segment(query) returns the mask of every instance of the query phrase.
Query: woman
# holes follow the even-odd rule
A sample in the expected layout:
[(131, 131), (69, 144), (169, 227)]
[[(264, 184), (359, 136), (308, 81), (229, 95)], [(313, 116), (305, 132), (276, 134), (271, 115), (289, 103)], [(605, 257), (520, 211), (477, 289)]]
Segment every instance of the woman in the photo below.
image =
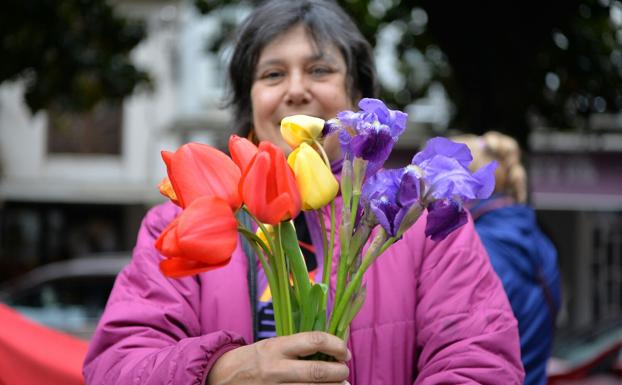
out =
[[(169, 203), (153, 208), (143, 222), (132, 262), (118, 279), (91, 346), (84, 370), (88, 384), (208, 384), (345, 383), (367, 384), (458, 383), (520, 384), (523, 376), (520, 360), (516, 322), (471, 222), (439, 243), (424, 239), (424, 217), (376, 262), (367, 273), (367, 301), (353, 323), (348, 344), (332, 335), (316, 332), (254, 341), (254, 315), (259, 309), (253, 305), (260, 293), (250, 277), (263, 275), (259, 265), (238, 247), (228, 266), (193, 277), (175, 280), (165, 278), (158, 270), (159, 256), (152, 243), (179, 211)], [(370, 48), (348, 16), (334, 2), (317, 0), (272, 1), (256, 9), (242, 27), (230, 67), (234, 112), (242, 131), (259, 140), (269, 140), (290, 151), (278, 132), (282, 117), (293, 114), (307, 114), (329, 119), (339, 111), (352, 108), (360, 97), (375, 96), (375, 79)], [(318, 351), (335, 357), (335, 362), (317, 362), (298, 359)], [(313, 244), (318, 244), (318, 224), (306, 218)], [(335, 161), (339, 157), (339, 147), (329, 139), (325, 145)]]
[(557, 264), (557, 252), (553, 244), (540, 229), (537, 223), (534, 210), (526, 204), (527, 196), (527, 180), (525, 170), (521, 163), (521, 153), (517, 142), (512, 138), (497, 132), (491, 131), (482, 136), (466, 135), (453, 138), (453, 140), (466, 144), (470, 149), (474, 158), (470, 167), (474, 169), (493, 160), (497, 161), (499, 165), (496, 171), (496, 183), (494, 195), (488, 199), (477, 202), (470, 209), (478, 233), (487, 250), (494, 269), (499, 276), (506, 292), (519, 325), (522, 359), (526, 374), (525, 385), (543, 385), (547, 383), (546, 365), (551, 353), (555, 320), (560, 304), (560, 276)]

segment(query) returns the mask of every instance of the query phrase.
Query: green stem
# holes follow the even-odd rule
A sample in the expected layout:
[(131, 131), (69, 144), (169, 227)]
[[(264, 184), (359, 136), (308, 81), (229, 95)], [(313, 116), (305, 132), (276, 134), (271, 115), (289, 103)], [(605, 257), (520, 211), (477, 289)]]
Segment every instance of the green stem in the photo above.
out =
[(326, 265), (326, 261), (328, 257), (328, 246), (329, 242), (327, 237), (326, 234), (326, 227), (324, 222), (322, 213), (321, 209), (317, 209), (316, 212), (321, 229), (322, 240), (323, 248), (323, 259), (324, 263), (323, 274), (323, 283), (326, 283), (324, 279), (327, 269)]
[(285, 257), (286, 258), (294, 280), (294, 291), (297, 300), (300, 305), (302, 310), (304, 310), (311, 289), (311, 285), (309, 280), (309, 276), (303, 254), (299, 247), (296, 232), (294, 225), (291, 221), (281, 222), (281, 239)]
[(379, 251), (379, 254), (382, 254), (389, 247), (399, 239), (396, 237), (391, 237), (383, 244)]
[(348, 270), (351, 270), (354, 266), (354, 262), (356, 261), (356, 257), (360, 255), (362, 249), (368, 239), (374, 225), (370, 220), (369, 215), (366, 214), (362, 217), (358, 227), (354, 233), (351, 239), (348, 255)]
[(350, 215), (350, 223), (354, 224), (356, 220), (356, 216), (360, 199), (361, 191), (360, 193), (360, 188), (357, 190), (356, 186), (353, 191), (352, 204), (352, 209)]
[(340, 241), (339, 265), (337, 268), (337, 286), (335, 289), (335, 301), (333, 305), (333, 311), (331, 315), (331, 324), (333, 321), (333, 317), (335, 316), (334, 307), (338, 298), (341, 298), (346, 285), (346, 281), (348, 277), (348, 254), (350, 243), (352, 236), (352, 228), (353, 224), (350, 206), (350, 198), (352, 198), (352, 185), (353, 175), (352, 164), (350, 160), (346, 158), (343, 162), (343, 168), (341, 172), (341, 191), (343, 198), (343, 204), (341, 212), (341, 224), (339, 227), (339, 243)]
[[(283, 328), (287, 323), (287, 317), (291, 318), (291, 310), (287, 315), (282, 301), (283, 296), (279, 276), (278, 262), (275, 253), (277, 249), (270, 233), (264, 224), (255, 217), (244, 204), (241, 208), (249, 215), (264, 234), (269, 245), (268, 255), (269, 265), (274, 267), (273, 272), (274, 270), (275, 284), (270, 287), (274, 309), (275, 321), (275, 325), (280, 325), (277, 328), (277, 335), (285, 335)], [(278, 333), (280, 328), (281, 334)]]
[[(335, 295), (333, 308), (344, 292), (348, 275), (347, 267), (348, 263), (348, 253), (352, 231), (349, 213), (344, 205), (342, 212), (342, 221), (340, 231), (340, 248), (339, 265), (337, 269), (337, 279)], [(333, 310), (330, 323), (332, 324), (336, 313)]]
[(275, 246), (273, 241), (271, 237), (270, 238), (270, 233), (262, 222), (257, 219), (248, 209), (246, 206), (242, 206), (242, 208), (255, 222), (265, 235), (271, 250), (275, 250)]
[(324, 162), (329, 168), (330, 169), (331, 167), (329, 159), (322, 145), (316, 140), (314, 140), (313, 143), (317, 151), (319, 151), (324, 161)]
[(358, 313), (362, 307), (364, 303), (366, 295), (366, 288), (362, 287), (355, 295), (347, 309), (344, 315), (340, 321), (335, 335), (340, 338), (345, 340), (347, 331), (351, 322)]
[[(330, 208), (330, 216), (331, 214), (330, 220), (331, 222), (330, 240), (329, 251), (328, 256), (329, 254), (329, 260), (331, 260), (331, 262), (328, 266), (332, 266), (332, 258), (334, 250), (335, 242), (335, 227), (336, 217), (335, 208), (335, 204), (334, 199), (331, 203)], [(328, 276), (330, 277), (330, 270)]]
[[(335, 204), (333, 199), (330, 204), (330, 239), (328, 243), (326, 240), (326, 228), (321, 210), (317, 210), (318, 216), (320, 223), (323, 241), (324, 241), (324, 248), (323, 269), (322, 282), (327, 288), (327, 293), (330, 293), (330, 279), (332, 272), (332, 260), (334, 248), (335, 236)], [(322, 308), (326, 310), (328, 298), (328, 294), (322, 298)]]
[(288, 274), (284, 255), (282, 247), (281, 224), (278, 224), (275, 229), (275, 238), (276, 242), (274, 242), (276, 247), (275, 252), (276, 268), (279, 286), (279, 292), (283, 307), (283, 322), (284, 320), (283, 329), (283, 335), (288, 335), (293, 334), (294, 328), (292, 314), (292, 308), (289, 288), (290, 286)]
[(351, 206), (352, 184), (352, 165), (351, 161), (346, 157), (343, 161), (341, 177), (341, 184), (342, 204), (345, 209), (347, 209), (343, 212), (349, 212)]
[(347, 305), (348, 305), (352, 296), (360, 287), (364, 274), (372, 263), (381, 252), (382, 247), (386, 244), (386, 232), (382, 229), (380, 229), (366, 253), (364, 257), (361, 265), (352, 278), (344, 292), (343, 296), (335, 297), (335, 304), (329, 326), (329, 334), (335, 334), (342, 318)]
[(273, 308), (277, 335), (282, 335), (283, 332), (282, 327), (283, 324), (281, 306), (278, 293), (278, 282), (273, 270), (270, 265), (266, 260), (264, 252), (269, 255), (271, 255), (267, 249), (267, 247), (261, 239), (249, 230), (243, 227), (239, 227), (238, 229), (247, 239), (249, 243), (259, 258), (267, 278), (270, 290), (273, 297)]
[(352, 196), (352, 208), (350, 214), (350, 221), (353, 225), (355, 222), (361, 193), (361, 189), (367, 166), (368, 162), (363, 160), (359, 158), (354, 158), (353, 165), (353, 173)]
[(238, 232), (239, 232), (243, 235), (250, 241), (256, 242), (259, 247), (261, 247), (266, 254), (270, 254), (271, 253), (269, 248), (263, 241), (263, 240), (254, 233), (245, 227), (240, 225), (239, 227), (238, 225)]

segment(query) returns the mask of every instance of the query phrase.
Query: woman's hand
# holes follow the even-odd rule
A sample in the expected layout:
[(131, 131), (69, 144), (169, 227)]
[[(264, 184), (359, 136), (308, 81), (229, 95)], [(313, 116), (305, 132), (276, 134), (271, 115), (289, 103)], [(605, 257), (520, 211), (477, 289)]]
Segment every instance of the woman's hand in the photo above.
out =
[[(352, 358), (345, 342), (337, 337), (323, 332), (306, 332), (287, 336), (268, 339), (232, 350), (222, 355), (213, 366), (207, 378), (207, 385), (224, 385), (243, 384), (248, 385), (317, 383), (341, 385), (346, 381), (350, 371), (344, 362)], [(299, 359), (316, 353), (323, 353), (334, 357), (338, 362), (311, 361)]]

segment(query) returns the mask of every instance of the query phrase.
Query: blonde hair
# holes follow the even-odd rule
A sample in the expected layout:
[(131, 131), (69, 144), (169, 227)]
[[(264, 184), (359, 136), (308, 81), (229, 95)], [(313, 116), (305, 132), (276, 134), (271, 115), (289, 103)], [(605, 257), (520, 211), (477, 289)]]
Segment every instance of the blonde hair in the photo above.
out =
[(503, 193), (513, 198), (516, 202), (525, 203), (527, 199), (527, 177), (525, 169), (521, 163), (521, 152), (520, 147), (514, 139), (508, 136), (495, 131), (489, 131), (482, 136), (478, 136), (470, 134), (455, 136), (451, 138), (453, 141), (466, 144), (469, 148), (473, 156), (473, 160), (469, 167), (473, 172), (495, 159), (499, 164), (495, 174), (496, 183), (494, 192)]

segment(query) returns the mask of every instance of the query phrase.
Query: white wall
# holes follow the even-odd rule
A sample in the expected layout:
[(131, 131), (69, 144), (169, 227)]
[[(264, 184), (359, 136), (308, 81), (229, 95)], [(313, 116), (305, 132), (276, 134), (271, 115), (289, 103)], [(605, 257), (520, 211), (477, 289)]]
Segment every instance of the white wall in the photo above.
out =
[[(222, 129), (224, 113), (212, 110), (223, 91), (217, 87), (221, 75), (214, 72), (216, 59), (203, 50), (205, 37), (214, 29), (214, 24), (209, 18), (199, 17), (190, 2), (163, 1), (141, 2), (124, 1), (117, 5), (121, 13), (146, 19), (148, 37), (133, 51), (133, 60), (140, 66), (148, 70), (156, 83), (153, 92), (140, 91), (126, 100), (123, 107), (122, 142), (121, 155), (72, 155), (46, 154), (47, 117), (45, 111), (32, 115), (22, 100), (23, 86), (20, 82), (0, 85), (0, 160), (2, 167), (0, 178), (0, 200), (109, 203), (153, 203), (160, 200), (156, 185), (165, 172), (160, 156), (161, 149), (175, 150), (188, 135), (186, 131), (201, 128)], [(207, 132), (203, 139), (211, 137)]]

